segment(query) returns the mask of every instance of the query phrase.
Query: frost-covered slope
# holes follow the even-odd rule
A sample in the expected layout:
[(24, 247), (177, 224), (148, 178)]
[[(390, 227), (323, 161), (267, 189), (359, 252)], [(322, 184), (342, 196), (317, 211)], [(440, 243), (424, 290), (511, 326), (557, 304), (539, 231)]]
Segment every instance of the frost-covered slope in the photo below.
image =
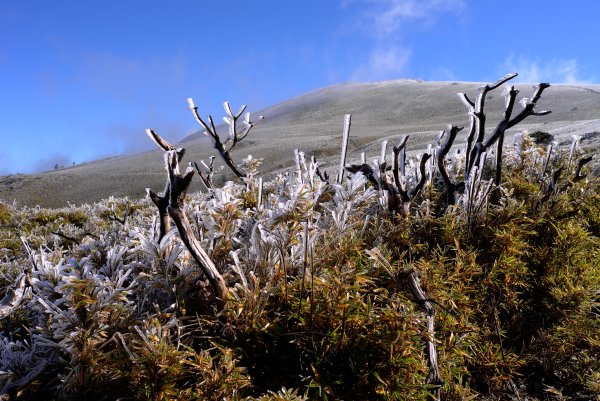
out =
[[(303, 150), (309, 155), (314, 154), (323, 161), (339, 152), (344, 113), (353, 114), (349, 152), (351, 157), (365, 150), (375, 156), (380, 139), (405, 134), (411, 134), (408, 150), (424, 149), (433, 139), (436, 132), (449, 124), (465, 125), (469, 122), (465, 109), (455, 94), (463, 91), (475, 97), (479, 83), (429, 82), (399, 80), (374, 83), (339, 84), (305, 94), (257, 112), (267, 118), (236, 149), (235, 159), (239, 160), (248, 154), (265, 159), (261, 171), (268, 173), (290, 166), (295, 148)], [(153, 151), (132, 155), (112, 158), (41, 174), (0, 177), (0, 199), (10, 202), (16, 200), (21, 205), (63, 206), (70, 202), (78, 204), (105, 198), (111, 195), (142, 197), (146, 187), (160, 188), (163, 184), (163, 165), (161, 152)], [(547, 116), (530, 118), (520, 125), (519, 129), (544, 130), (554, 134), (559, 141), (567, 140), (572, 134), (588, 134), (600, 131), (600, 85), (554, 85), (545, 92), (539, 104), (540, 109), (549, 109), (553, 113)], [(211, 144), (198, 133), (187, 138), (182, 144), (188, 151), (185, 161), (205, 159), (214, 152)], [(503, 98), (498, 90), (489, 94), (486, 108), (490, 125), (497, 121), (503, 109)], [(516, 85), (521, 91), (518, 98), (531, 95), (530, 85)], [(199, 180), (194, 180), (192, 190), (200, 189)], [(140, 142), (149, 140), (140, 132)], [(594, 136), (581, 144), (589, 145)], [(463, 131), (457, 141), (465, 140)], [(218, 103), (226, 99), (213, 99)]]

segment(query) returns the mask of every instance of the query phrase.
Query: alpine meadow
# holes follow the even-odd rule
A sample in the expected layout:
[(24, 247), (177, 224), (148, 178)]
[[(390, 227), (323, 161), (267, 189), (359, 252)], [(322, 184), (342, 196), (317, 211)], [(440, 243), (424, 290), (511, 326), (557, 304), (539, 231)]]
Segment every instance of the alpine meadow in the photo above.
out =
[[(539, 107), (550, 85), (542, 82), (524, 93), (508, 82), (517, 76), (513, 72), (470, 93), (459, 93), (456, 102), (467, 113), (467, 126), (448, 125), (423, 152), (406, 152), (414, 138), (398, 134), (351, 154), (353, 115), (339, 115), (340, 145), (324, 162), (297, 148), (287, 168), (263, 175), (261, 158), (242, 153), (244, 143), (267, 121), (224, 103), (225, 125), (216, 125), (211, 116), (204, 118), (192, 98), (188, 107), (215, 152), (203, 161), (155, 129), (145, 132), (164, 154), (164, 186), (148, 188), (146, 198), (117, 197), (59, 208), (32, 207), (0, 201), (0, 393), (3, 400), (592, 400), (600, 395), (600, 193), (597, 130), (559, 140), (546, 131), (519, 132), (521, 122), (545, 118), (551, 111)], [(488, 110), (486, 100), (502, 90), (503, 108)], [(189, 191), (193, 179), (202, 184), (202, 191)]]

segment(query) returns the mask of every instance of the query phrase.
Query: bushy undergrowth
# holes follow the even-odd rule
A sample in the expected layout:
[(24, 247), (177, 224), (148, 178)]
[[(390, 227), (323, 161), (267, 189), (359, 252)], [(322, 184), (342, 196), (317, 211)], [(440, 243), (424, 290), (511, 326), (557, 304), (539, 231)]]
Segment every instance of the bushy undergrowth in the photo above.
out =
[[(599, 245), (600, 195), (595, 177), (574, 182), (565, 177), (551, 193), (546, 189), (553, 170), (567, 163), (567, 156), (556, 153), (544, 174), (542, 168), (543, 152), (525, 139), (518, 150), (510, 154), (502, 184), (484, 210), (467, 212), (460, 203), (446, 208), (438, 185), (429, 181), (404, 215), (387, 211), (384, 192), (374, 188), (360, 172), (341, 184), (324, 184), (308, 166), (265, 182), (260, 206), (256, 179), (188, 196), (186, 212), (199, 239), (232, 290), (222, 309), (218, 309), (206, 280), (173, 230), (157, 243), (156, 209), (146, 200), (111, 199), (91, 205), (54, 210), (21, 208), (0, 204), (2, 261), (0, 281), (7, 287), (25, 270), (30, 270), (30, 286), (23, 305), (0, 323), (0, 384), (14, 399), (151, 400), (294, 400), (310, 399), (381, 400), (417, 400), (431, 397), (425, 343), (428, 334), (424, 314), (402, 280), (407, 271), (416, 271), (428, 299), (436, 306), (435, 333), (444, 400), (484, 398), (505, 399), (528, 396), (532, 399), (592, 399), (600, 394), (600, 249)], [(34, 380), (24, 388), (12, 385), (41, 367)], [(455, 158), (455, 171), (461, 171), (460, 158)]]

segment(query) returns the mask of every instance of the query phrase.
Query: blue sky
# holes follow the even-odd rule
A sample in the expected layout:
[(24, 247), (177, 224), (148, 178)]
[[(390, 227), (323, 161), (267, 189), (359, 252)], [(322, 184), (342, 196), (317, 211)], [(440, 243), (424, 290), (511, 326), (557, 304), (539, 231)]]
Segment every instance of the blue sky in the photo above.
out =
[(51, 168), (57, 163), (64, 166), (108, 156), (145, 150), (152, 147), (143, 130), (150, 127), (172, 140), (180, 139), (199, 128), (187, 109), (186, 98), (193, 96), (203, 115), (211, 114), (220, 121), (223, 100), (229, 100), (234, 108), (247, 103), (251, 112), (311, 90), (341, 82), (412, 78), (430, 80), (490, 81), (512, 70), (521, 74), (521, 81), (598, 83), (600, 79), (600, 54), (598, 50), (600, 2), (596, 0), (563, 1), (553, 0), (425, 0), (181, 1), (42, 1), (0, 0), (0, 151), (0, 174), (27, 173)]

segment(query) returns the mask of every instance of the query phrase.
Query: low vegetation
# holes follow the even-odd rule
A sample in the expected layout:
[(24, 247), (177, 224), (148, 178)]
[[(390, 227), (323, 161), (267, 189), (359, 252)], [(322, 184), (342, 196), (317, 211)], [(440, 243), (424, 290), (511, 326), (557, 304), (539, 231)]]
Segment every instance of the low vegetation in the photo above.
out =
[[(167, 180), (163, 193), (149, 192), (149, 200), (112, 199), (58, 210), (19, 208), (0, 203), (0, 282), (6, 289), (0, 312), (0, 390), (5, 400), (341, 400), (598, 399), (600, 392), (600, 181), (590, 173), (591, 158), (578, 156), (577, 137), (570, 148), (542, 147), (529, 134), (518, 135), (515, 144), (503, 148), (504, 130), (537, 112), (533, 109), (546, 84), (540, 84), (523, 104), (523, 111), (510, 119), (517, 92), (509, 86), (504, 118), (487, 139), (483, 106), (486, 94), (515, 76), (511, 75), (481, 89), (475, 102), (461, 95), (472, 115), (466, 151), (449, 153), (460, 127), (449, 126), (425, 156), (407, 157), (405, 139), (388, 154), (386, 144), (375, 161), (346, 167), (344, 152), (336, 180), (297, 151), (296, 167), (265, 182), (259, 175), (260, 160), (250, 157), (237, 164), (226, 152), (249, 132), (237, 137), (235, 125), (228, 142), (214, 141), (227, 164), (233, 164), (241, 180), (213, 188), (214, 161), (179, 172), (185, 150), (176, 148), (152, 131), (148, 133), (165, 152)], [(197, 172), (207, 188), (203, 193), (186, 194), (188, 184)], [(227, 106), (231, 126), (240, 117)], [(210, 136), (219, 138), (209, 117)], [(351, 121), (348, 115), (345, 130), (347, 141)]]

